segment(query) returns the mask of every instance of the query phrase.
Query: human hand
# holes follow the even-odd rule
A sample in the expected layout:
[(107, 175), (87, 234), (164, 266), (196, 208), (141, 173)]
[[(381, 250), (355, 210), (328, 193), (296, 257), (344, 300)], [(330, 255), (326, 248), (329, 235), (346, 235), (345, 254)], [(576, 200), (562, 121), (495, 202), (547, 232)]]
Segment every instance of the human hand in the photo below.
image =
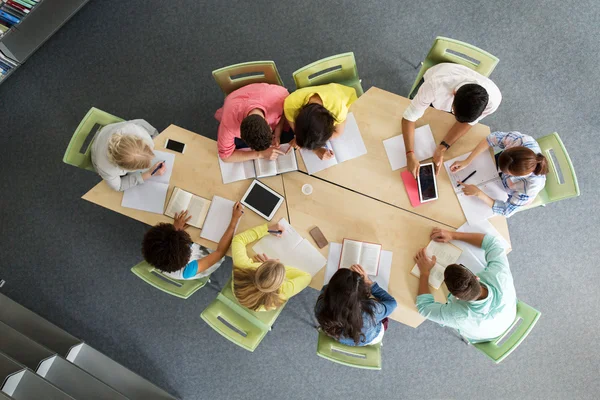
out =
[(186, 210), (179, 213), (176, 213), (174, 217), (174, 222), (173, 224), (176, 231), (182, 231), (186, 229), (188, 227), (187, 222), (191, 219), (191, 215), (188, 215), (188, 211)]
[(453, 163), (450, 167), (450, 171), (454, 173), (455, 172), (457, 172), (467, 167), (470, 163), (468, 160), (468, 159), (461, 161), (457, 161)]
[(321, 160), (328, 160), (334, 157), (334, 155), (333, 151), (326, 148), (318, 148), (320, 149), (315, 149), (314, 152)]
[(419, 161), (416, 156), (414, 152), (413, 152), (407, 155), (407, 168), (415, 178), (416, 179), (420, 165)]
[(458, 183), (462, 186), (463, 192), (464, 194), (468, 196), (473, 196), (480, 197), (483, 193), (476, 185), (466, 184), (465, 184), (461, 182)]
[(436, 175), (438, 175), (442, 164), (444, 159), (444, 152), (446, 151), (446, 147), (441, 145), (438, 145), (434, 153), (433, 158), (433, 162), (435, 167)]
[(267, 255), (263, 253), (264, 254), (257, 254), (253, 257), (253, 261), (262, 263), (270, 260), (274, 260), (278, 261), (278, 259), (270, 259)]
[(280, 131), (276, 130), (273, 132), (272, 147), (279, 148), (280, 144), (281, 129)]
[[(152, 176), (157, 175), (155, 176), (160, 176), (164, 174), (167, 171), (166, 162), (162, 161), (155, 164), (142, 175), (142, 178), (145, 180), (149, 179)], [(153, 174), (151, 173), (157, 169), (158, 167), (158, 170)]]
[[(268, 230), (270, 234), (275, 236), (277, 237), (281, 237), (285, 229), (281, 224), (277, 223), (269, 226), (268, 225)], [(282, 232), (280, 233), (272, 233), (278, 231)]]
[(239, 201), (237, 202), (236, 202), (233, 208), (231, 222), (236, 222), (243, 216), (244, 212), (244, 207)]
[(370, 286), (373, 284), (372, 279), (371, 281), (365, 270), (358, 264), (354, 264), (349, 268), (353, 271), (361, 275), (365, 283), (366, 284)]
[(432, 231), (430, 238), (436, 242), (446, 243), (452, 240), (453, 240), (452, 232), (442, 229), (438, 228), (434, 228)]
[(296, 143), (296, 138), (294, 137), (289, 143), (288, 141), (289, 146), (285, 154), (287, 154), (294, 149), (298, 149), (300, 148)]
[(281, 155), (286, 154), (279, 150), (279, 147), (270, 147), (267, 149), (259, 152), (259, 158), (265, 159), (268, 160), (275, 160)]
[(431, 269), (435, 266), (437, 258), (434, 255), (431, 259), (426, 255), (425, 248), (421, 248), (414, 258), (420, 271), (421, 275), (429, 275)]

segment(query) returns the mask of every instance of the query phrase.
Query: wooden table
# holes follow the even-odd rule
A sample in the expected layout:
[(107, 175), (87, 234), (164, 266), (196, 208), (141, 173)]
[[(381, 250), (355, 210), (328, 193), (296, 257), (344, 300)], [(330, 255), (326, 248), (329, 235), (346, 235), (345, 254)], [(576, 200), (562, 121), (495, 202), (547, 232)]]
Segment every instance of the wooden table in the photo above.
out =
[[(216, 195), (235, 201), (240, 200), (250, 185), (251, 180), (240, 181), (224, 185), (222, 181), (217, 152), (217, 145), (215, 141), (179, 127), (171, 125), (154, 139), (155, 150), (171, 152), (163, 147), (168, 138), (187, 144), (185, 154), (176, 153), (175, 162), (170, 182), (166, 203), (170, 197), (174, 187), (178, 187), (209, 200)], [(81, 198), (150, 225), (154, 225), (161, 222), (173, 223), (173, 219), (164, 215), (123, 207), (121, 205), (123, 193), (112, 190), (102, 181)], [(251, 210), (246, 210), (238, 228), (238, 232), (262, 224), (266, 221)], [(211, 249), (216, 249), (217, 243), (200, 238), (200, 229), (189, 226), (188, 230), (194, 242)], [(283, 195), (283, 185), (281, 176), (259, 179), (275, 191)], [(273, 218), (274, 222), (283, 217), (288, 218), (286, 201), (285, 200)]]

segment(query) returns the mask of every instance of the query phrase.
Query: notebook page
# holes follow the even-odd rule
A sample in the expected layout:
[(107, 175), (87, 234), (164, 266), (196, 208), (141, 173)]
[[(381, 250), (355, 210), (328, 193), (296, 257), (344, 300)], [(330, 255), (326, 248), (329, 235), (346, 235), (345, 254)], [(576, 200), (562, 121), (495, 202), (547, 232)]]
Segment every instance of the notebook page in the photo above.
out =
[(188, 206), (188, 214), (192, 217), (189, 224), (201, 228), (202, 225), (209, 210), (209, 207), (211, 202), (197, 196), (193, 196)]
[[(432, 286), (435, 290), (439, 289), (444, 280), (444, 275), (445, 267), (444, 267), (437, 262), (431, 270), (428, 282), (430, 286)], [(420, 271), (416, 263), (410, 273), (420, 279)]]
[[(301, 148), (300, 153), (304, 161), (308, 174), (311, 175), (333, 166), (338, 164), (338, 160), (334, 151), (334, 157), (328, 160), (322, 160), (311, 150)], [(327, 142), (325, 147), (330, 150), (333, 150), (331, 143)]]
[(354, 264), (359, 264), (360, 260), (360, 256), (362, 248), (362, 242), (355, 241), (351, 240), (344, 240), (343, 244), (341, 260), (339, 268), (350, 268)]
[(275, 160), (256, 159), (254, 162), (256, 172), (256, 176), (259, 177), (273, 176), (277, 175), (277, 164)]
[(132, 187), (124, 191), (123, 197), (121, 205), (124, 207), (146, 211), (159, 214), (163, 214), (166, 199), (169, 186), (168, 183), (147, 181), (143, 184)]
[(167, 168), (166, 172), (162, 175), (153, 175), (145, 182), (149, 181), (160, 182), (168, 184), (173, 170), (175, 158), (176, 155), (173, 153), (154, 150), (155, 156), (151, 162), (151, 169), (157, 162), (165, 161)]
[[(277, 172), (279, 174), (298, 170), (298, 168), (295, 151), (292, 149), (288, 154), (278, 157), (276, 161), (277, 167)], [(283, 144), (280, 146), (280, 150), (285, 153), (289, 149), (290, 145), (288, 144)]]
[(217, 156), (219, 163), (221, 171), (223, 182), (225, 184), (256, 177), (254, 166), (254, 160), (249, 160), (244, 162), (236, 163), (227, 163), (221, 160), (221, 158)]
[(451, 160), (445, 161), (444, 165), (456, 192), (462, 190), (457, 186), (458, 182), (466, 178), (474, 171), (476, 171), (476, 173), (468, 179), (466, 183), (476, 185), (480, 185), (493, 180), (499, 179), (497, 168), (494, 159), (487, 150), (476, 157), (469, 166), (460, 171), (453, 173), (450, 170), (450, 166), (456, 161), (461, 161), (466, 159), (471, 153), (464, 154)]
[(316, 275), (326, 264), (327, 260), (307, 239), (303, 239), (292, 251), (286, 252), (280, 260), (285, 265), (300, 269), (308, 273), (312, 276)]
[(352, 113), (348, 113), (344, 130), (341, 136), (330, 140), (331, 145), (333, 149), (335, 157), (339, 163), (361, 156), (367, 153), (367, 150), (358, 127), (355, 117)]
[(297, 232), (288, 222), (284, 217), (278, 223), (283, 227), (284, 231), (280, 237), (269, 234), (258, 241), (252, 248), (256, 253), (260, 254), (264, 253), (270, 257), (282, 259), (286, 253), (293, 251), (303, 239)]
[(214, 196), (211, 203), (199, 237), (209, 240), (213, 242), (218, 243), (227, 229), (231, 220), (232, 215), (235, 202), (218, 196)]
[[(390, 251), (382, 250), (381, 252), (379, 269), (379, 273), (376, 277), (370, 276), (373, 281), (378, 283), (380, 287), (387, 291), (388, 290), (392, 264), (393, 253)], [(324, 285), (328, 284), (331, 278), (338, 269), (341, 255), (342, 244), (330, 242), (330, 244), (324, 279)]]
[(166, 215), (173, 218), (175, 214), (187, 209), (190, 202), (192, 198), (192, 194), (183, 190), (179, 188), (175, 188), (166, 209), (165, 214)]
[(363, 243), (359, 263), (363, 268), (368, 275), (377, 275), (379, 264), (379, 259), (381, 251), (381, 246), (379, 245), (368, 243)]
[[(436, 145), (431, 129), (429, 125), (425, 125), (415, 129), (415, 139), (414, 151), (417, 158), (420, 161), (433, 157), (435, 151)], [(407, 162), (406, 151), (402, 134), (385, 140), (383, 142), (392, 170), (394, 171), (407, 166)]]

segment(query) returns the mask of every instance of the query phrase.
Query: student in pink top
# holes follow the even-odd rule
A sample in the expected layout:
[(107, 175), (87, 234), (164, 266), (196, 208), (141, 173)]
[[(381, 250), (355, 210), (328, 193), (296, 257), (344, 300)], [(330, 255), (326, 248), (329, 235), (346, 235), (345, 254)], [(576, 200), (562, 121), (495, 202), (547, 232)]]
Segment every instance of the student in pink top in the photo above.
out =
[[(215, 118), (220, 121), (218, 132), (218, 150), (220, 158), (226, 162), (242, 162), (248, 160), (260, 158), (273, 160), (284, 153), (279, 150), (281, 136), (285, 121), (282, 117), (284, 100), (289, 94), (285, 87), (264, 83), (255, 83), (243, 87), (229, 94), (225, 99), (223, 107), (216, 112)], [(239, 149), (250, 148), (250, 151)]]

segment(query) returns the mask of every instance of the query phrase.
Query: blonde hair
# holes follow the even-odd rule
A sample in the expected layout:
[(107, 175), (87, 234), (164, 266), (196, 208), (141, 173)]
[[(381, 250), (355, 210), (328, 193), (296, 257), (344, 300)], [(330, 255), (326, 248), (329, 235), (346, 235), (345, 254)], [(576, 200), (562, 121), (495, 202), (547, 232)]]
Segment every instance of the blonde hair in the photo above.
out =
[(279, 290), (285, 278), (285, 268), (283, 264), (274, 260), (268, 260), (255, 269), (243, 269), (234, 266), (233, 276), (234, 284), (234, 293), (240, 304), (252, 310), (256, 311), (262, 306), (268, 310), (272, 310), (281, 306), (285, 301), (280, 297)]
[(154, 157), (154, 153), (148, 144), (142, 139), (138, 137), (116, 133), (112, 135), (108, 143), (108, 155), (113, 163), (126, 170), (133, 170), (146, 169), (151, 166), (151, 162)]

